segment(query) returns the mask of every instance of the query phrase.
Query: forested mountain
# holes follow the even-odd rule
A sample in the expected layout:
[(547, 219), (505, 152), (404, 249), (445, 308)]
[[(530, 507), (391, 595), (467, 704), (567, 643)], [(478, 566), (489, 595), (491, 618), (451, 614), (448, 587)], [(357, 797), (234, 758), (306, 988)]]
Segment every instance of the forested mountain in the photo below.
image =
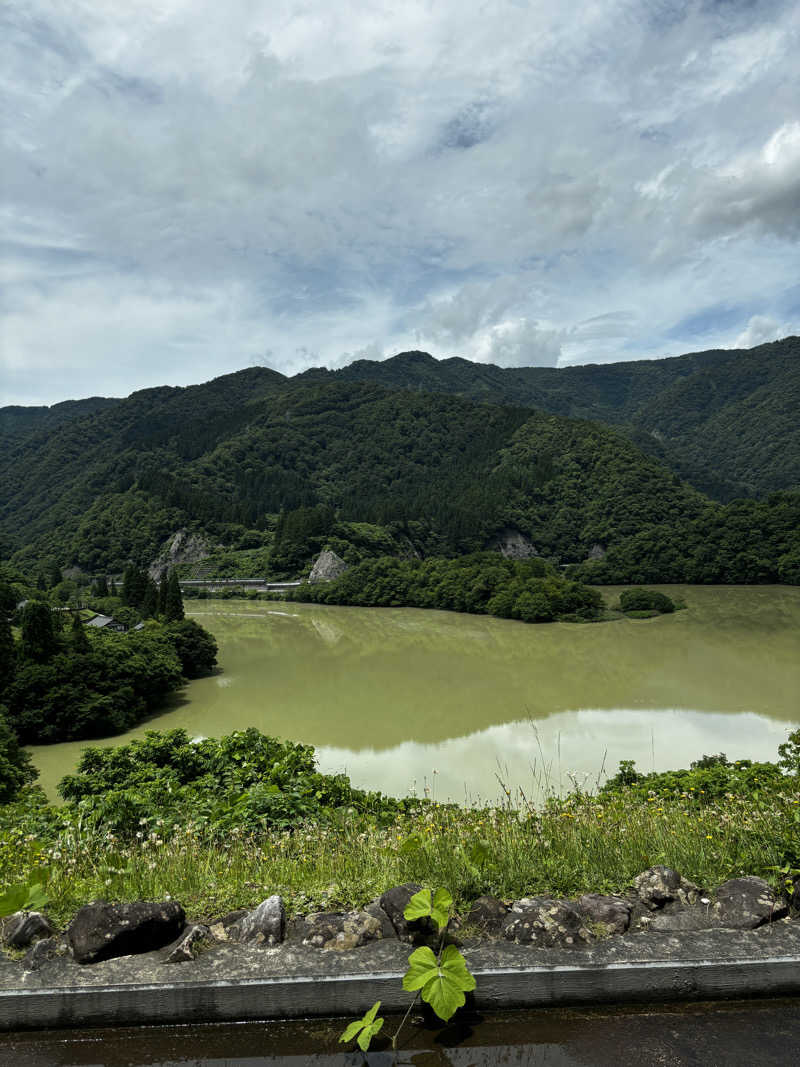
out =
[(299, 378), (317, 381), (373, 381), (390, 387), (449, 393), (484, 402), (528, 406), (552, 413), (603, 422), (622, 428), (642, 449), (659, 458), (697, 488), (722, 501), (745, 495), (760, 496), (778, 490), (800, 487), (800, 337), (791, 337), (748, 350), (714, 350), (664, 359), (562, 368), (501, 368), (456, 358), (438, 361), (423, 352), (406, 352), (382, 362), (358, 361), (338, 371), (312, 370)]
[(50, 557), (88, 571), (120, 569), (128, 558), (146, 562), (174, 529), (191, 524), (223, 539), (272, 528), (280, 511), (320, 508), (317, 527), (337, 518), (401, 530), (419, 553), (457, 554), (478, 549), (507, 525), (522, 531), (541, 553), (581, 560), (594, 543), (616, 541), (645, 525), (700, 514), (705, 499), (615, 431), (585, 422), (432, 394), (393, 390), (366, 383), (288, 381), (265, 369), (250, 369), (192, 389), (156, 389), (139, 392), (107, 410), (67, 422), (52, 432), (31, 435), (0, 458), (0, 480), (4, 487), (0, 534), (22, 561)]
[[(87, 400), (84, 409), (35, 409), (24, 431), (6, 434), (0, 456), (0, 554), (31, 574), (44, 565), (80, 568), (85, 574), (120, 573), (129, 561), (145, 566), (178, 529), (194, 531), (228, 552), (229, 572), (296, 576), (326, 543), (351, 562), (380, 555), (455, 556), (482, 550), (510, 531), (537, 553), (563, 564), (581, 564), (596, 546), (608, 551), (608, 560), (585, 575), (620, 581), (644, 573), (647, 580), (747, 581), (800, 580), (800, 493), (785, 493), (722, 508), (678, 476), (675, 456), (725, 452), (729, 470), (746, 472), (753, 492), (765, 492), (777, 483), (796, 484), (798, 430), (794, 416), (799, 341), (790, 340), (744, 353), (707, 353), (670, 360), (562, 370), (504, 370), (410, 352), (380, 364), (358, 363), (338, 373), (315, 371), (290, 379), (266, 368), (250, 368), (195, 387), (146, 389), (119, 401)], [(620, 427), (530, 409), (533, 402), (616, 420)], [(661, 447), (653, 432), (663, 436), (674, 469), (636, 445), (637, 434), (657, 453)], [(492, 392), (520, 394), (515, 405), (487, 401)], [(358, 378), (385, 377), (387, 384)]]
[(26, 437), (38, 431), (50, 432), (65, 422), (107, 409), (119, 403), (119, 399), (99, 397), (93, 397), (81, 400), (68, 400), (48, 407), (42, 406), (35, 407), (9, 406), (0, 409), (0, 448), (6, 449)]

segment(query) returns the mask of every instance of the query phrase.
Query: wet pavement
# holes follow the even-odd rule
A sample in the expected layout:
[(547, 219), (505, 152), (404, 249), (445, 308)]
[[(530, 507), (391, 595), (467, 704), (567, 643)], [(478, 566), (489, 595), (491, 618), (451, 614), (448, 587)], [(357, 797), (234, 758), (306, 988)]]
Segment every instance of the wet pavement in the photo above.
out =
[[(337, 1038), (344, 1025), (340, 1020), (179, 1026), (36, 1032), (0, 1035), (0, 1067), (186, 1067), (193, 1064), (214, 1067), (302, 1067), (338, 1067), (412, 1065), (416, 1067), (643, 1067), (658, 1065), (678, 1067), (769, 1067), (800, 1062), (800, 998), (580, 1010), (566, 1009), (475, 1015), (445, 1028), (428, 1027), (420, 1017), (405, 1026), (396, 1058), (383, 1039), (365, 1058), (359, 1051), (344, 1051)], [(388, 1034), (395, 1032), (400, 1018), (389, 1018), (384, 1027)]]

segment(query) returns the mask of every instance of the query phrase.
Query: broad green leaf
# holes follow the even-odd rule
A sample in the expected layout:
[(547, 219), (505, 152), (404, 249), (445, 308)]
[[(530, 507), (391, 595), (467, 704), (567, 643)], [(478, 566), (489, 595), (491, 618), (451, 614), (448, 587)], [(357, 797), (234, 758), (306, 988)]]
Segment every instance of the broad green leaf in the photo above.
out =
[(431, 890), (428, 888), (423, 888), (412, 896), (403, 913), (406, 920), (411, 921), (430, 916), (432, 911)]
[(381, 1002), (380, 1000), (375, 1002), (373, 1006), (367, 1011), (363, 1017), (363, 1021), (366, 1026), (373, 1023), (380, 1007)]
[(415, 991), (424, 987), (426, 983), (437, 977), (439, 973), (439, 969), (435, 955), (429, 947), (423, 946), (412, 952), (408, 959), (409, 968), (402, 981), (403, 988), (407, 991)]
[(445, 889), (440, 888), (436, 890), (433, 895), (430, 913), (441, 933), (449, 922), (453, 901), (451, 894)]
[(380, 1018), (364, 1028), (358, 1037), (357, 1042), (362, 1051), (367, 1052), (372, 1039), (382, 1028), (384, 1020)]
[(362, 1018), (351, 1023), (339, 1038), (339, 1042), (344, 1043), (351, 1041), (355, 1038), (362, 1051), (366, 1052), (372, 1039), (382, 1028), (384, 1020), (380, 1018), (375, 1018), (381, 1002), (377, 1001), (365, 1014)]
[(42, 885), (34, 885), (29, 888), (28, 898), (24, 906), (24, 910), (42, 910), (50, 900)]
[(475, 988), (475, 978), (469, 971), (462, 955), (453, 945), (445, 947), (439, 963), (428, 947), (417, 949), (409, 958), (409, 970), (403, 980), (403, 987), (409, 991), (420, 989), (422, 999), (430, 1004), (435, 1013), (445, 1022), (465, 1003), (465, 993)]
[(12, 887), (0, 896), (0, 917), (11, 915), (17, 911), (22, 910), (27, 900), (28, 894), (28, 885), (19, 885)]
[(0, 895), (0, 918), (22, 910), (37, 910), (45, 907), (49, 900), (44, 887), (48, 873), (47, 868), (38, 868), (32, 871), (27, 882), (10, 887), (4, 894)]
[(349, 1024), (339, 1038), (339, 1043), (345, 1043), (350, 1041), (355, 1038), (358, 1033), (362, 1030), (364, 1025), (363, 1020), (358, 1020)]

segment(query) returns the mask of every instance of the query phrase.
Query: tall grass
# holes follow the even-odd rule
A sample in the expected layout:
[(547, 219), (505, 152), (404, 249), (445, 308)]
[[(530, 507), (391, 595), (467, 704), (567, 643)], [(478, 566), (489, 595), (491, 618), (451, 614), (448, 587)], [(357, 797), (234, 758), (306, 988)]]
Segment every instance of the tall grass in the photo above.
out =
[(241, 827), (220, 840), (190, 822), (167, 833), (157, 819), (143, 821), (137, 836), (125, 842), (108, 833), (74, 824), (43, 845), (25, 825), (0, 833), (0, 883), (22, 880), (34, 865), (47, 865), (50, 910), (56, 921), (66, 922), (80, 905), (92, 900), (178, 899), (191, 916), (208, 918), (236, 908), (253, 906), (270, 893), (283, 894), (290, 913), (353, 908), (364, 904), (391, 886), (408, 881), (449, 888), (461, 910), (483, 892), (510, 899), (533, 894), (572, 896), (588, 891), (623, 891), (637, 873), (654, 864), (668, 864), (704, 888), (712, 888), (731, 876), (759, 874), (780, 885), (779, 869), (800, 852), (800, 807), (796, 779), (786, 778), (786, 787), (753, 796), (728, 795), (713, 804), (699, 804), (688, 794), (666, 800), (622, 795), (603, 800), (578, 791), (560, 800), (553, 798), (537, 811), (519, 794), (501, 808), (467, 809), (435, 804), (415, 815), (402, 815), (388, 828), (369, 816), (343, 812), (334, 822), (302, 824), (292, 831), (252, 833)]

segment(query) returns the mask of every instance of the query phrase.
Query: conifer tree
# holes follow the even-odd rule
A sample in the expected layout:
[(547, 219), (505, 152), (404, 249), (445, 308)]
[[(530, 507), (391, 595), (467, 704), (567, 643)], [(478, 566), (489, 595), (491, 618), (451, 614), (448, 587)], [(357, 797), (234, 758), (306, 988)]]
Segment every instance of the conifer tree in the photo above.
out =
[(21, 649), (24, 657), (39, 662), (45, 662), (57, 651), (58, 643), (54, 623), (53, 614), (49, 605), (41, 601), (31, 601), (24, 609), (21, 622)]
[(4, 614), (0, 612), (0, 695), (10, 684), (14, 674), (16, 656), (10, 622)]
[(159, 591), (152, 579), (148, 577), (146, 583), (145, 593), (141, 604), (140, 611), (142, 618), (152, 618), (157, 614), (159, 597)]
[(168, 581), (166, 571), (164, 571), (161, 576), (158, 591), (158, 615), (164, 616), (166, 612)]
[(177, 571), (173, 569), (169, 575), (167, 586), (165, 611), (164, 614), (166, 622), (175, 622), (184, 619), (184, 609)]
[(79, 653), (84, 653), (89, 651), (91, 646), (79, 613), (75, 612), (73, 616), (71, 632), (71, 641), (73, 649)]

